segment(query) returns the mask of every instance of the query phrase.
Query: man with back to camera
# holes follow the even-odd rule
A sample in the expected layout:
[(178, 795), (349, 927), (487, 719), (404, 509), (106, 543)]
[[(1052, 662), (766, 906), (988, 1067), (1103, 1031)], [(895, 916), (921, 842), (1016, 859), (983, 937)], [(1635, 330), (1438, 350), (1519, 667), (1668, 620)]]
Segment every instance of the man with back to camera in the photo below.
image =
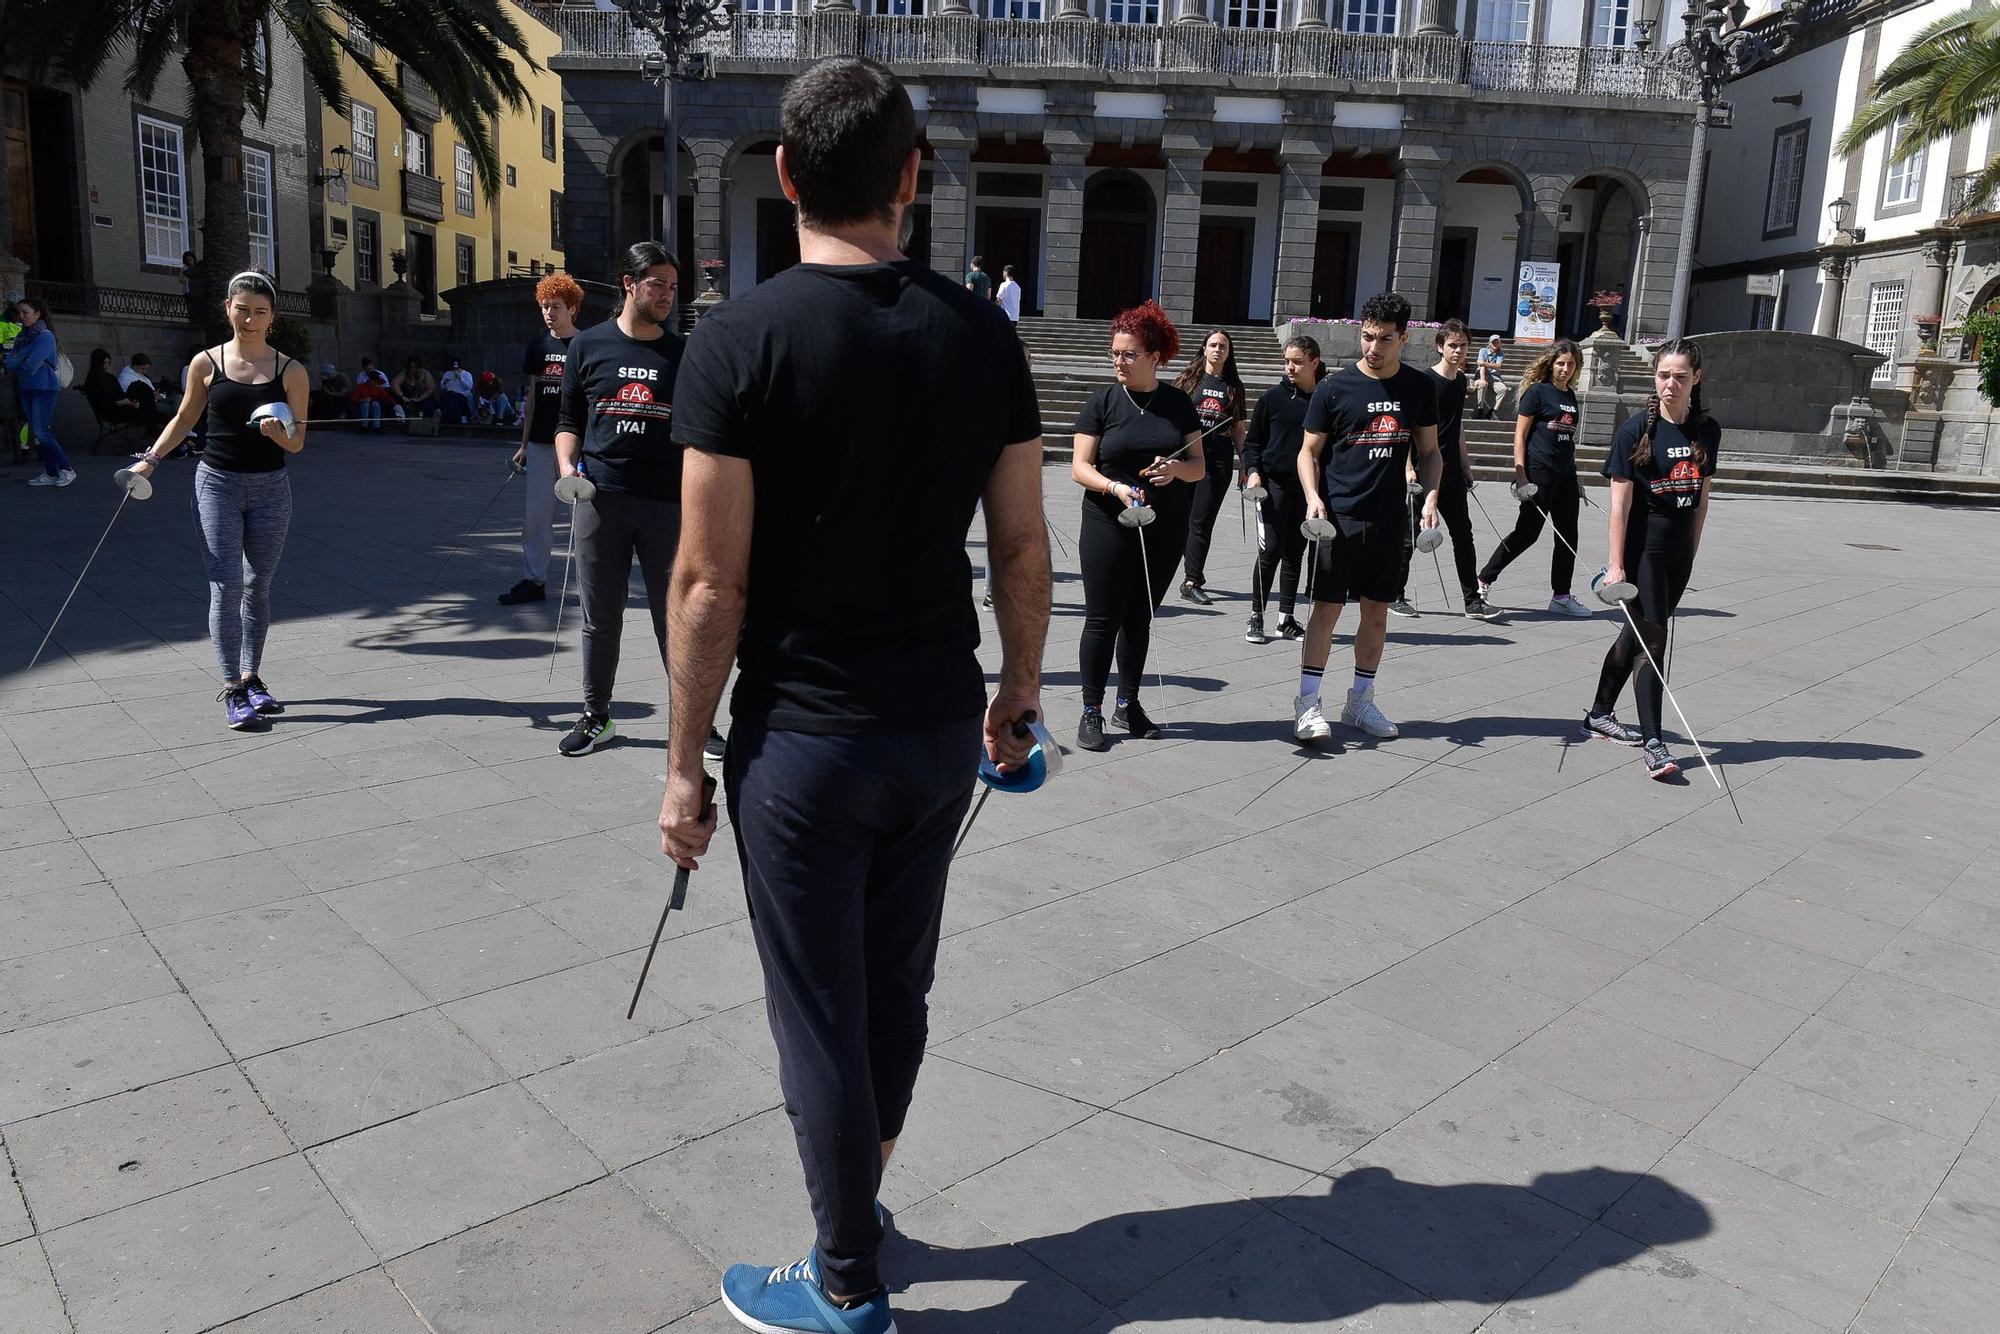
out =
[[(834, 56), (811, 65), (788, 85), (781, 103), (780, 185), (797, 206), (802, 263), (714, 309), (695, 330), (681, 374), (673, 435), (685, 447), (684, 534), (673, 580), (669, 775), (660, 817), (663, 851), (684, 867), (705, 854), (716, 823), (705, 807), (700, 731), (711, 719), (733, 658), (740, 663), (723, 777), (765, 982), (768, 1014), (818, 1235), (806, 1258), (781, 1268), (737, 1264), (722, 1279), (724, 1302), (742, 1325), (761, 1331), (880, 1334), (895, 1328), (877, 1262), (884, 1230), (874, 1202), (923, 1058), (945, 877), (980, 753), (1012, 767), (1029, 755), (1015, 727), (1039, 712), (1040, 659), (1049, 617), (1051, 570), (1040, 488), (1040, 420), (1032, 379), (1005, 314), (899, 250), (900, 228), (916, 195), (920, 159), (911, 100), (890, 71), (864, 57)], [(965, 541), (976, 503), (982, 501), (1002, 652), (997, 688), (986, 701)], [(939, 448), (938, 423), (953, 422), (948, 448)]]
[(965, 287), (983, 301), (991, 301), (994, 290), (992, 280), (985, 267), (985, 259), (983, 255), (975, 255), (971, 258), (970, 267), (964, 278)]
[(499, 601), (503, 606), (545, 601), (547, 572), (551, 557), (556, 498), (553, 489), (557, 474), (554, 446), (570, 343), (578, 332), (576, 320), (585, 296), (579, 283), (565, 272), (541, 278), (534, 293), (544, 328), (524, 349), (522, 370), (530, 382), (522, 413), (522, 440), (514, 456), (515, 465), (525, 470), (526, 490), (523, 535), (523, 576)]
[(1411, 309), (1407, 300), (1393, 292), (1370, 297), (1361, 310), (1361, 359), (1320, 381), (1308, 409), (1297, 471), (1306, 496), (1306, 520), (1331, 519), (1336, 535), (1314, 543), (1313, 605), (1301, 648), (1301, 679), (1295, 703), (1295, 738), (1319, 742), (1332, 734), (1319, 706), (1320, 684), (1340, 611), (1350, 595), (1361, 599), (1360, 623), (1354, 637), (1354, 678), (1340, 722), (1383, 740), (1401, 734), (1375, 703), (1373, 689), (1385, 641), (1388, 609), (1402, 579), (1402, 530), (1407, 521), (1406, 463), (1414, 444), (1425, 498), (1421, 524), (1436, 527), (1441, 462), (1436, 441), (1437, 403), (1431, 379), (1425, 371), (1401, 364)]

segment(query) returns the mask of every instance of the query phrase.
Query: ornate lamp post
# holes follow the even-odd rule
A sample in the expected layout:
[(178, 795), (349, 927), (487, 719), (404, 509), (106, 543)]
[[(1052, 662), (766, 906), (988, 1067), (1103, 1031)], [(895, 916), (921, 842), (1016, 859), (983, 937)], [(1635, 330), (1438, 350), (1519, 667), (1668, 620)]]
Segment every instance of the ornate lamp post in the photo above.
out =
[(706, 37), (729, 28), (735, 7), (726, 0), (621, 0), (621, 5), (635, 26), (655, 38), (659, 50), (643, 58), (642, 75), (662, 88), (663, 130), (663, 215), (660, 234), (664, 245), (685, 263), (677, 238), (678, 146), (675, 124), (674, 86), (677, 79), (705, 79), (713, 76), (707, 53), (694, 50)]
[(1699, 80), (1699, 104), (1696, 111), (1688, 185), (1677, 252), (1673, 295), (1668, 317), (1668, 336), (1677, 337), (1683, 332), (1699, 207), (1704, 185), (1708, 130), (1712, 122), (1727, 127), (1727, 110), (1717, 116), (1723, 84), (1788, 52), (1801, 31), (1806, 0), (1784, 0), (1774, 32), (1743, 29), (1750, 7), (1744, 0), (1689, 0), (1683, 17), (1687, 32), (1679, 47)]

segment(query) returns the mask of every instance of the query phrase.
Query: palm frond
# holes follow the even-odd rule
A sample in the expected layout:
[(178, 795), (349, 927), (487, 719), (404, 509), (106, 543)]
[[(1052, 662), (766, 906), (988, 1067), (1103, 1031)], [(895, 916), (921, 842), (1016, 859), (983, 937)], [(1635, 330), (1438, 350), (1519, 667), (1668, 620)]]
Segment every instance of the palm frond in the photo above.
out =
[(1907, 161), (1929, 145), (1969, 127), (2000, 104), (2000, 11), (1982, 7), (1946, 16), (1928, 25), (1878, 74), (1849, 126), (1836, 141), (1836, 150), (1845, 155), (1860, 151), (1871, 138), (1907, 121), (1907, 128), (1890, 157), (1892, 161)]

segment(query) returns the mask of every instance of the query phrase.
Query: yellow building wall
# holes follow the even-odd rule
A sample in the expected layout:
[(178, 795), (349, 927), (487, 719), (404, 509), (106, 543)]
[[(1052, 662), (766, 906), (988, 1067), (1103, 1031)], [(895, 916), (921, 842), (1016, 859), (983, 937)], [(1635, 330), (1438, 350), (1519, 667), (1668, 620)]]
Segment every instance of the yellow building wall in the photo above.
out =
[[(519, 111), (503, 113), (496, 130), (503, 177), (498, 198), (489, 201), (474, 176), (470, 216), (459, 208), (455, 159), (461, 139), (447, 119), (431, 127), (433, 154), (428, 173), (441, 183), (443, 220), (414, 219), (405, 215), (402, 172), (406, 164), (404, 121), (350, 57), (341, 57), (349, 99), (373, 109), (376, 122), (376, 181), (371, 186), (358, 178), (353, 119), (323, 107), (321, 129), (328, 170), (338, 161), (329, 155), (336, 144), (350, 148), (344, 186), (329, 186), (325, 203), (327, 237), (346, 233), (332, 269), (341, 283), (359, 289), (357, 211), (374, 216), (380, 228), (374, 287), (395, 282), (391, 253), (411, 250), (411, 231), (426, 229), (435, 234), (438, 289), (446, 292), (460, 281), (457, 259), (461, 240), (470, 242), (472, 282), (562, 266), (563, 257), (555, 235), (552, 197), (562, 189), (562, 91), (560, 78), (546, 67), (561, 48), (561, 37), (513, 0), (504, 4), (540, 69), (517, 68), (530, 99)], [(544, 152), (544, 110), (554, 115), (552, 158)], [(378, 50), (378, 62), (393, 72), (394, 60)]]

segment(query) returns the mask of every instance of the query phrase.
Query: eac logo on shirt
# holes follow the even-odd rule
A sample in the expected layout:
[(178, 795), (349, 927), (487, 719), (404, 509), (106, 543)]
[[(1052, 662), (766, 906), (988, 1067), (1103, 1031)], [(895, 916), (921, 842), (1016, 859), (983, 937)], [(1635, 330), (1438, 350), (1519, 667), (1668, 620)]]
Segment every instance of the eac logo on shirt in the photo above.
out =
[(646, 385), (637, 383), (628, 383), (616, 393), (616, 401), (624, 403), (652, 403), (654, 399), (652, 392)]

